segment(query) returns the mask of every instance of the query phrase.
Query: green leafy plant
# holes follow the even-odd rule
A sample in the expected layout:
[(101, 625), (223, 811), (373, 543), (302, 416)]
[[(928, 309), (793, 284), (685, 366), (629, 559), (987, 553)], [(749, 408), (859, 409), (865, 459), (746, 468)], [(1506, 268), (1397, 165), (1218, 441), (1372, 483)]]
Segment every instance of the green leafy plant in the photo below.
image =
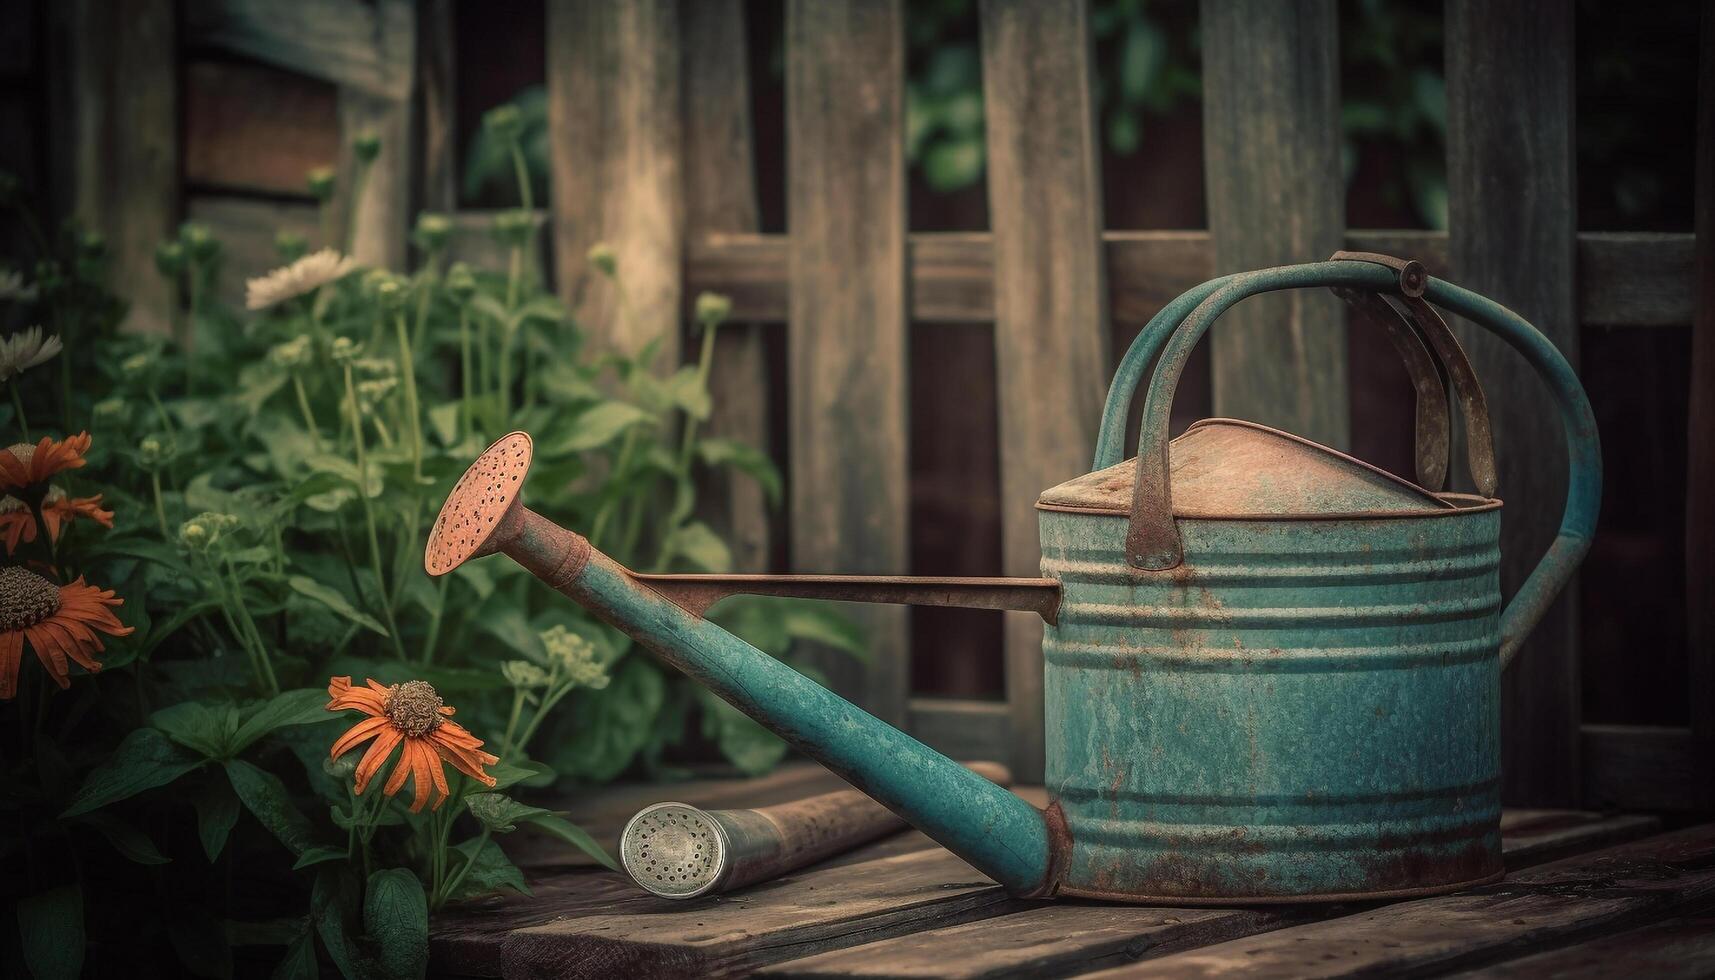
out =
[[(0, 424), (89, 431), (78, 468), (0, 504), (0, 538), (18, 537), (13, 561), (35, 560), (65, 581), (85, 573), (122, 596), (124, 628), (92, 674), (66, 664), (70, 692), (50, 698), (42, 670), (23, 670), (24, 691), (0, 711), (17, 715), (24, 751), (6, 756), (10, 782), (0, 797), (22, 827), (0, 849), (108, 846), (132, 863), (77, 861), (69, 871), (27, 861), (14, 890), (24, 958), (40, 976), (73, 975), (120, 927), (160, 938), (191, 972), (219, 976), (273, 962), (280, 976), (314, 975), (323, 957), (349, 978), (422, 975), (429, 915), (446, 903), (498, 890), (529, 891), (498, 840), (514, 833), (546, 834), (612, 868), (612, 858), (565, 814), (529, 802), (530, 793), (609, 780), (629, 770), (671, 777), (686, 760), (720, 758), (742, 773), (767, 770), (786, 750), (779, 740), (634, 649), (631, 641), (505, 561), (469, 563), (436, 581), (421, 569), (428, 524), (455, 480), (490, 441), (515, 428), (537, 434), (529, 501), (638, 570), (726, 572), (733, 564), (727, 544), (697, 513), (699, 481), (753, 478), (776, 500), (781, 479), (763, 451), (707, 434), (714, 339), (731, 310), (720, 296), (697, 301), (694, 361), (662, 375), (648, 368), (659, 342), (636, 352), (601, 350), (536, 274), (539, 227), (525, 153), (529, 127), (515, 108), (491, 114), (484, 131), (508, 163), (522, 206), (493, 220), (506, 267), (489, 271), (451, 260), (449, 220), (424, 214), (411, 234), (420, 262), (411, 274), (363, 267), (342, 254), (352, 234), (334, 218), (332, 172), (310, 174), (309, 188), (324, 210), (319, 243), (281, 236), (281, 268), (249, 281), (244, 316), (221, 301), (225, 251), (210, 230), (189, 224), (157, 251), (157, 268), (177, 297), (173, 341), (119, 333), (124, 307), (105, 289), (104, 244), (71, 232), (49, 248), (33, 276), (2, 279), (12, 302), (65, 341), (56, 378), (40, 332), (0, 351), (19, 366)], [(716, 618), (784, 659), (798, 637), (863, 653), (851, 624), (811, 605), (757, 598), (723, 603)], [(360, 136), (356, 194), (383, 146)], [(623, 287), (623, 270), (598, 246), (590, 266)], [(0, 483), (21, 451), (0, 450)], [(456, 722), (439, 710), (443, 697), (459, 706)]]

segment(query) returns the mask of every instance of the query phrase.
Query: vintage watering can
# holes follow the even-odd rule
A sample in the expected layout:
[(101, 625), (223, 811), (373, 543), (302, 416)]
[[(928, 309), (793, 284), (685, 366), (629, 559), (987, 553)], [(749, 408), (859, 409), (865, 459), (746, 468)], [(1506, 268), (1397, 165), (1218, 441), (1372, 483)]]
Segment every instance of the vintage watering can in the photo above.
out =
[[(1171, 904), (1281, 902), (1430, 894), (1499, 878), (1499, 675), (1587, 550), (1600, 500), (1599, 446), (1591, 409), (1572, 369), (1546, 337), (1506, 308), (1394, 258), (1343, 252), (1330, 261), (1221, 277), (1181, 295), (1150, 322), (1124, 357), (1109, 393), (1092, 472), (1041, 493), (1039, 504), (1043, 579), (920, 579), (843, 576), (636, 575), (519, 502), (532, 441), (516, 432), (494, 443), (457, 483), (438, 517), (425, 554), (428, 573), (441, 576), (472, 557), (502, 552), (851, 782), (1014, 893)], [(1045, 619), (1046, 812), (861, 710), (702, 617), (711, 603), (735, 592), (1031, 610)], [(1168, 442), (1169, 405), (1190, 350), (1223, 311), (1258, 292), (1325, 287), (1383, 317), (1413, 376), (1418, 395), (1417, 485), (1295, 436), (1243, 421), (1207, 420)], [(1497, 574), (1501, 515), (1482, 393), (1452, 336), (1426, 299), (1505, 339), (1536, 370), (1560, 408), (1571, 470), (1561, 530), (1547, 554), (1504, 609)], [(1446, 374), (1463, 414), (1478, 495), (1439, 493), (1448, 463)], [(1121, 462), (1127, 410), (1139, 378), (1156, 356), (1135, 461)]]

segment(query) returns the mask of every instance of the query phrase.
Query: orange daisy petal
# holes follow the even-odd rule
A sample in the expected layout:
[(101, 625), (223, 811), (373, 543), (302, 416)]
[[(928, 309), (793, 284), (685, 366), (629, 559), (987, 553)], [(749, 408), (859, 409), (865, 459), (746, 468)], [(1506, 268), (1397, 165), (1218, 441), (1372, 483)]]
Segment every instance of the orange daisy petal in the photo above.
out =
[[(45, 632), (53, 635), (60, 648), (72, 660), (91, 672), (98, 672), (102, 666), (89, 655), (91, 650), (100, 651), (103, 647), (97, 637), (79, 624), (51, 619), (38, 625)], [(82, 630), (84, 635), (80, 635), (73, 627), (77, 627)]]
[(420, 812), (429, 799), (433, 786), (433, 780), (429, 770), (440, 767), (439, 761), (428, 747), (419, 740), (412, 739), (408, 744), (407, 749), (412, 760), (413, 802), (410, 808), (412, 812)]
[(437, 810), (448, 799), (450, 791), (440, 755), (428, 745), (424, 744), (424, 751), (437, 794), (437, 798), (432, 805), (431, 810)]
[(355, 792), (360, 795), (364, 793), (370, 781), (381, 768), (392, 751), (404, 737), (395, 727), (387, 726), (377, 737), (361, 760), (355, 772)]
[(335, 759), (339, 758), (365, 741), (375, 736), (379, 731), (390, 723), (386, 717), (365, 717), (346, 732), (330, 748), (329, 757)]
[(330, 678), (329, 689), (330, 701), (326, 707), (330, 711), (357, 709), (371, 715), (379, 715), (383, 713), (385, 701), (367, 689), (352, 686), (350, 676)]
[(400, 756), (383, 788), (384, 795), (394, 796), (403, 785), (406, 779), (410, 775), (413, 752), (414, 741), (406, 737)]
[(498, 782), (483, 770), (484, 766), (498, 762), (498, 758), (490, 754), (444, 743), (430, 735), (430, 741), (439, 755), (461, 772), (492, 787)]
[(0, 634), (0, 700), (10, 700), (16, 696), (19, 669), (24, 639), (22, 631), (9, 631)]
[(43, 667), (63, 690), (69, 687), (69, 668), (65, 654), (58, 646), (57, 640), (39, 624), (24, 628), (24, 635)]
[(0, 534), (4, 534), (4, 539), (8, 554), (15, 552), (20, 540), (28, 544), (36, 539), (36, 523), (32, 515), (26, 510), (19, 509), (0, 515)]

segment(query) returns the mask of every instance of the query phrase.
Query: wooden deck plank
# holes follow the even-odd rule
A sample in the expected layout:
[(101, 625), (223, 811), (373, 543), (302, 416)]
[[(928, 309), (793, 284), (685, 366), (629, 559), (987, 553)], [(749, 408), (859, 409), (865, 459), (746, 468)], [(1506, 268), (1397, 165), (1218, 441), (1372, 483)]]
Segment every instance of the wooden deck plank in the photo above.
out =
[[(1036, 977), (1064, 976), (1188, 950), (1341, 914), (1361, 905), (1229, 909), (1160, 908), (1077, 902), (1059, 902), (995, 919), (931, 930), (782, 964), (760, 971), (769, 978), (932, 977), (966, 980), (1025, 975)], [(1660, 825), (1653, 817), (1608, 817), (1580, 812), (1532, 810), (1503, 818), (1503, 845), (1509, 870), (1515, 872), (1571, 850), (1586, 850), (1646, 834)]]
[(1460, 893), (1384, 906), (1316, 923), (1295, 926), (1089, 975), (1104, 980), (1123, 978), (1241, 976), (1251, 977), (1343, 976), (1440, 972), (1502, 961), (1525, 950), (1540, 949), (1600, 934), (1617, 932), (1693, 908), (1715, 896), (1715, 824), (1708, 824), (1555, 862), (1515, 875), (1500, 883)]
[(1453, 975), (1460, 980), (1510, 980), (1514, 978), (1554, 977), (1558, 980), (1593, 980), (1617, 977), (1647, 977), (1653, 980), (1690, 980), (1715, 976), (1715, 917), (1707, 914), (1668, 920), (1622, 933)]

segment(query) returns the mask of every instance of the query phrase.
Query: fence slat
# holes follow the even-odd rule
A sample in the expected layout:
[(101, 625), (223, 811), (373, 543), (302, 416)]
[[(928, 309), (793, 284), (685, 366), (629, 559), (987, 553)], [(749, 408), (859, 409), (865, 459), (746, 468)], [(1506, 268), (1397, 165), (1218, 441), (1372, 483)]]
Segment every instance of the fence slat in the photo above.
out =
[(64, 58), (50, 64), (55, 82), (54, 129), (56, 169), (69, 177), (70, 194), (62, 204), (86, 229), (104, 234), (112, 256), (111, 281), (120, 284), (130, 304), (125, 329), (166, 334), (171, 298), (166, 284), (155, 270), (153, 256), (158, 243), (173, 232), (177, 216), (178, 162), (177, 36), (175, 6), (171, 0), (140, 0), (124, 9), (124, 32), (114, 31), (113, 12), (91, 0), (74, 0), (49, 6), (54, 42), (49, 51)]
[[(1338, 22), (1334, 0), (1286, 4), (1265, 0), (1204, 0), (1200, 8), (1203, 45), (1206, 191), (1216, 274), (1322, 259), (1341, 247), (1344, 225), (1343, 183), (1339, 157)], [(1345, 313), (1327, 292), (1297, 290), (1253, 298), (1227, 315), (1212, 332), (1211, 353), (1214, 412), (1264, 422), (1338, 448), (1347, 446), (1349, 434)]]
[(413, 0), (295, 0), (289, 4), (271, 0), (184, 0), (184, 31), (188, 43), (222, 48), (384, 98), (400, 100), (410, 97), (414, 35), (406, 29), (415, 16)]
[[(680, 0), (681, 35), (694, 41), (682, 47), (682, 110), (687, 241), (714, 232), (754, 232), (759, 224), (753, 160), (744, 6), (739, 0)], [(713, 410), (708, 426), (710, 434), (767, 450), (770, 442), (769, 379), (764, 328), (758, 324), (730, 323), (718, 332), (710, 382)], [(726, 533), (739, 571), (767, 572), (771, 550), (768, 505), (758, 482), (736, 474), (706, 486), (704, 506), (710, 519)]]
[[(1091, 85), (1090, 44), (1085, 0), (984, 0), (981, 11), (990, 220), (993, 231), (995, 335), (999, 398), (1003, 562), (1006, 574), (1027, 577), (1039, 574), (1040, 555), (1035, 500), (1042, 489), (1087, 472), (1108, 378), (1108, 339), (1102, 243), (1102, 200)], [(1009, 612), (1005, 626), (1006, 689), (1011, 708), (1011, 766), (1020, 781), (1038, 782), (1043, 770), (1043, 673), (1040, 617)]]
[(417, 196), (422, 209), (446, 213), (457, 207), (458, 167), (463, 155), (456, 143), (456, 97), (457, 65), (453, 0), (424, 0), (419, 9), (418, 20), (417, 75), (418, 81), (420, 182)]
[[(405, 268), (409, 204), (413, 158), (410, 141), (411, 100), (377, 96), (355, 88), (342, 87), (337, 97), (341, 139), (338, 191), (338, 205), (342, 212), (352, 209), (350, 254), (360, 262), (396, 270)], [(353, 141), (362, 134), (373, 134), (381, 138), (382, 152), (371, 165), (359, 200), (352, 200), (356, 163), (353, 152)]]
[[(679, 363), (679, 318), (682, 284), (683, 202), (680, 170), (679, 49), (678, 0), (550, 0), (547, 11), (547, 88), (551, 137), (554, 258), (559, 294), (570, 301), (581, 299), (577, 311), (595, 338), (632, 354), (654, 339), (663, 340), (656, 365), (675, 366)], [(625, 296), (623, 305), (611, 283), (588, 272), (586, 253), (599, 240), (614, 249)]]
[(1701, 778), (1708, 795), (1715, 798), (1715, 702), (1708, 693), (1715, 690), (1715, 554), (1709, 545), (1715, 541), (1715, 419), (1715, 7), (1705, 3), (1701, 13), (1697, 122), (1698, 132), (1695, 193), (1696, 273), (1695, 324), (1692, 339), (1685, 537), (1688, 631), (1690, 722), (1704, 761)]
[[(788, 219), (791, 231), (789, 348), (792, 556), (794, 568), (809, 572), (900, 573), (907, 570), (906, 279), (906, 194), (903, 159), (903, 13), (899, 0), (789, 0), (787, 7), (787, 65)], [(867, 669), (840, 655), (818, 656), (814, 663), (843, 691), (889, 722), (905, 723), (909, 671), (907, 617), (899, 607), (878, 606), (851, 610), (866, 625), (874, 655)]]
[[(1456, 281), (1515, 310), (1545, 333), (1576, 367), (1578, 360), (1573, 152), (1572, 5), (1569, 1), (1524, 5), (1449, 0), (1446, 23), (1450, 243)], [(1459, 332), (1488, 396), (1499, 462), (1500, 492), (1508, 504), (1502, 528), (1502, 589), (1509, 596), (1553, 539), (1567, 486), (1559, 418), (1541, 384), (1501, 340), (1462, 323)], [(1580, 686), (1577, 588), (1573, 584), (1546, 615), (1503, 681), (1503, 797), (1511, 805), (1561, 805), (1578, 803)]]

